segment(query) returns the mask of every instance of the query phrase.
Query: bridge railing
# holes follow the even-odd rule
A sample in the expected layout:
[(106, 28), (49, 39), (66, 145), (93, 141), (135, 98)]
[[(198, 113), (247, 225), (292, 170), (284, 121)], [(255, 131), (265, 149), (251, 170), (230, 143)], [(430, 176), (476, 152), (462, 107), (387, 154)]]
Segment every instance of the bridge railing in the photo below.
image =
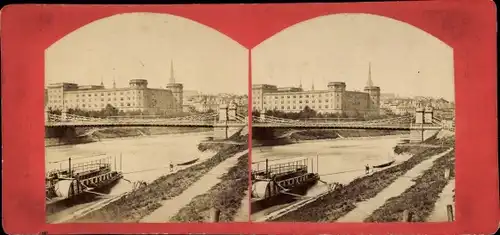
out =
[(412, 117), (398, 117), (386, 119), (378, 119), (363, 121), (334, 121), (334, 119), (318, 119), (298, 120), (278, 118), (270, 116), (256, 117), (255, 115), (253, 118), (253, 122), (258, 123), (293, 123), (299, 125), (314, 125), (312, 124), (325, 125), (335, 124), (342, 125), (361, 125), (394, 124), (407, 124), (411, 123)]

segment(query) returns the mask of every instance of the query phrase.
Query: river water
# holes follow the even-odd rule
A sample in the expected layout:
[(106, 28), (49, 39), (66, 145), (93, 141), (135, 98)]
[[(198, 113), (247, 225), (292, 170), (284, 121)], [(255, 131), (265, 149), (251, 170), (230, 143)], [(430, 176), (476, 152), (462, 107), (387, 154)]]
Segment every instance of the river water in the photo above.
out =
[[(306, 141), (299, 143), (289, 145), (253, 148), (252, 153), (252, 169), (265, 169), (265, 160), (268, 159), (269, 165), (279, 163), (288, 162), (296, 160), (307, 159), (308, 171), (319, 173), (321, 180), (330, 183), (339, 182), (337, 183), (347, 184), (356, 178), (365, 175), (365, 165), (373, 166), (386, 163), (394, 160), (398, 163), (408, 159), (409, 155), (395, 155), (392, 148), (403, 139), (408, 138), (408, 135), (393, 135), (389, 136), (358, 138), (351, 138), (328, 140), (322, 140)], [(327, 188), (326, 184), (319, 184), (309, 190), (307, 196), (313, 196), (324, 192)]]
[[(116, 168), (124, 173), (124, 178), (133, 182), (139, 180), (150, 182), (170, 172), (170, 163), (176, 164), (199, 158), (203, 160), (213, 156), (216, 152), (208, 151), (202, 152), (198, 150), (198, 143), (213, 135), (210, 131), (205, 132), (195, 132), (179, 134), (171, 134), (147, 136), (106, 139), (96, 142), (84, 144), (70, 145), (50, 147), (46, 147), (46, 171), (62, 167), (67, 168), (68, 164), (68, 158), (72, 157), (72, 163), (84, 162), (109, 157), (113, 168), (115, 167), (115, 156), (116, 158)], [(125, 180), (120, 180), (117, 185), (112, 188), (110, 194), (119, 194), (131, 190), (133, 185)], [(120, 165), (120, 158), (122, 162)]]

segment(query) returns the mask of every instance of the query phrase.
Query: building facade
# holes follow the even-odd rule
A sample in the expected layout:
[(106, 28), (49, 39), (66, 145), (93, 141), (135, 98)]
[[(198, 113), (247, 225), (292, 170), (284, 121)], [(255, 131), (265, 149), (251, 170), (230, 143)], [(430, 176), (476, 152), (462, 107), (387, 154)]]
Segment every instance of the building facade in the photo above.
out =
[(175, 82), (173, 75), (173, 69), (172, 67), (170, 81), (165, 89), (160, 89), (148, 88), (148, 82), (144, 79), (133, 79), (129, 81), (129, 87), (121, 88), (116, 88), (115, 83), (112, 88), (105, 88), (103, 84), (83, 86), (72, 83), (58, 83), (48, 85), (46, 89), (46, 108), (56, 110), (77, 109), (91, 111), (98, 111), (104, 109), (108, 104), (122, 111), (165, 112), (163, 113), (182, 112), (183, 102), (182, 98), (183, 94), (183, 85)]
[(252, 86), (252, 109), (255, 111), (264, 112), (270, 110), (275, 110), (285, 112), (299, 112), (307, 106), (312, 109), (320, 113), (326, 113), (343, 114), (349, 116), (363, 115), (374, 116), (380, 115), (380, 87), (374, 86), (371, 79), (371, 67), (370, 65), (367, 85), (363, 92), (355, 91), (347, 91), (345, 82), (329, 82), (326, 90), (304, 90), (300, 87), (296, 87), (278, 88), (277, 86), (265, 84), (256, 84)]

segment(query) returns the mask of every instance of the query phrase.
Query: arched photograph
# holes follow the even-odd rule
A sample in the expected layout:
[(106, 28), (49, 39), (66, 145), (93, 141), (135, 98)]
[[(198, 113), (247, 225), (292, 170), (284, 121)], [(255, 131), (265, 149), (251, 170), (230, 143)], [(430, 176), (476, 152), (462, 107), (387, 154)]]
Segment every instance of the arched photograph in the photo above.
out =
[(251, 220), (257, 222), (441, 222), (454, 220), (455, 190), (455, 136), (454, 69), (453, 48), (423, 30), (401, 21), (379, 15), (350, 13), (327, 15), (304, 21), (283, 30), (252, 49), (252, 173)]
[(45, 50), (45, 150), (46, 218), (48, 223), (157, 223), (180, 222), (245, 222), (249, 221), (248, 162), (248, 50), (221, 32), (189, 19), (167, 14), (145, 13), (128, 13), (115, 15), (92, 22), (69, 33)]

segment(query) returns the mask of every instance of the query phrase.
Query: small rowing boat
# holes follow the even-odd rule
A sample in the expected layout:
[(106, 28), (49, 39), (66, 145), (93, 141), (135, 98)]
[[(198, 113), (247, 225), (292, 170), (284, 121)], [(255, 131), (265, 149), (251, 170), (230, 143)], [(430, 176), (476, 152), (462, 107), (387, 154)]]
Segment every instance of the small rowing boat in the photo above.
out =
[(178, 165), (176, 166), (181, 166), (190, 165), (198, 161), (200, 159), (198, 158), (185, 162), (176, 164)]
[(391, 161), (383, 164), (373, 166), (373, 168), (383, 168), (391, 165), (396, 161), (394, 160)]

